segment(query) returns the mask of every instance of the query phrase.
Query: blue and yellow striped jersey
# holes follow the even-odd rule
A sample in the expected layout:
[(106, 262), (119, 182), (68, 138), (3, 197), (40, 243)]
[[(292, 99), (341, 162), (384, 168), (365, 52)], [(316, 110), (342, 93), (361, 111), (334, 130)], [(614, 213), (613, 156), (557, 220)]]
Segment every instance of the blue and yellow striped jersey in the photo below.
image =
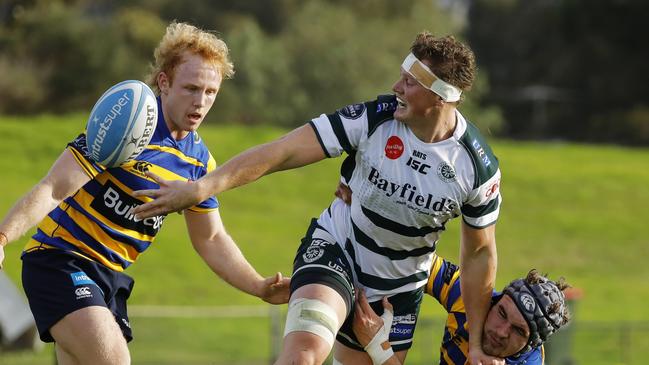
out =
[[(439, 364), (446, 365), (462, 365), (466, 363), (468, 353), (469, 337), (467, 328), (465, 307), (461, 296), (460, 281), (460, 270), (456, 265), (435, 255), (425, 292), (435, 297), (448, 313), (447, 320), (440, 350), (440, 359)], [(517, 357), (509, 357), (505, 359), (507, 364), (516, 365), (542, 365), (544, 361), (543, 345)], [(498, 297), (499, 293), (494, 292), (493, 296)]]
[[(216, 168), (216, 162), (197, 133), (192, 132), (178, 142), (172, 137), (164, 120), (163, 113), (159, 112), (157, 126), (150, 143), (137, 159), (115, 168), (106, 168), (90, 159), (84, 133), (68, 144), (68, 148), (79, 164), (92, 179), (48, 214), (39, 224), (36, 233), (25, 246), (24, 253), (35, 250), (55, 248), (69, 251), (101, 263), (115, 271), (122, 271), (132, 264), (152, 243), (166, 216), (153, 217), (137, 221), (132, 212), (134, 207), (150, 199), (133, 197), (132, 191), (157, 188), (158, 184), (144, 176), (147, 170), (167, 180), (196, 180)], [(214, 196), (189, 209), (196, 212), (209, 212), (217, 209), (219, 204)]]

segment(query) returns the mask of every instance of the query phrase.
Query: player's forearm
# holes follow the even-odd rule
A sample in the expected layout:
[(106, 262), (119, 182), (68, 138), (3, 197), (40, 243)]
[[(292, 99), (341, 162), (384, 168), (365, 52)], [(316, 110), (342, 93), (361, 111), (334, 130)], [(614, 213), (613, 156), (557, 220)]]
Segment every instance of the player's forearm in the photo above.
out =
[(250, 183), (271, 172), (276, 170), (277, 166), (281, 164), (283, 157), (271, 143), (254, 147), (245, 151), (231, 159), (221, 166), (207, 175), (198, 180), (201, 198), (205, 199), (210, 196), (240, 186)]
[(470, 252), (464, 251), (461, 256), (461, 266), (462, 272), (461, 287), (462, 297), (465, 305), (470, 336), (470, 345), (473, 347), (481, 347), (481, 334), (485, 319), (489, 308), (493, 290), (497, 267), (497, 256), (494, 244), (493, 248), (489, 246)]
[(53, 197), (52, 187), (48, 184), (42, 182), (37, 185), (11, 208), (0, 225), (0, 231), (6, 236), (4, 245), (19, 238), (39, 222), (53, 209), (60, 203), (60, 200)]
[(213, 272), (229, 284), (238, 289), (246, 293), (259, 297), (261, 296), (261, 291), (260, 287), (263, 279), (246, 259), (234, 241), (226, 234), (216, 239), (206, 242), (194, 244), (196, 250)]
[(198, 180), (199, 184), (198, 189), (203, 199), (215, 194), (249, 183), (271, 173), (301, 167), (324, 159), (325, 155), (311, 126), (304, 125), (274, 141), (251, 148), (231, 159), (211, 173)]

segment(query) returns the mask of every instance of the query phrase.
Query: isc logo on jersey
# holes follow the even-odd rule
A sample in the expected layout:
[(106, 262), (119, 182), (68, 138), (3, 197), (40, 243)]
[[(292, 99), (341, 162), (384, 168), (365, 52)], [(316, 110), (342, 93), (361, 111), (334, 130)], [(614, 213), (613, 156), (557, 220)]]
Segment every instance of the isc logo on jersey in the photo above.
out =
[(145, 84), (136, 80), (128, 80), (119, 83), (107, 90), (98, 100), (91, 111), (86, 128), (87, 147), (91, 158), (97, 162), (107, 167), (115, 167), (138, 156), (150, 142), (157, 123), (158, 115), (157, 100), (151, 89)]

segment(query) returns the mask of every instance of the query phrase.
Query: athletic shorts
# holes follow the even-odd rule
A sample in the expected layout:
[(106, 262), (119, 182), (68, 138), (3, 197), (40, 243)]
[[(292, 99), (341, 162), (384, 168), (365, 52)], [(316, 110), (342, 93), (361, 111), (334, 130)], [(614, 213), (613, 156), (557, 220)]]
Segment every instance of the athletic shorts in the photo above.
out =
[(127, 312), (126, 302), (130, 295), (135, 281), (125, 274), (110, 269), (98, 263), (71, 253), (56, 249), (45, 249), (23, 254), (22, 280), (24, 289), (42, 341), (47, 342), (55, 342), (48, 330), (65, 316), (77, 310), (92, 306), (100, 306), (108, 308), (113, 314), (127, 342), (133, 339)]
[[(389, 341), (394, 351), (400, 351), (409, 349), (412, 345), (414, 332), (419, 314), (420, 305), (423, 298), (423, 287), (413, 291), (396, 294), (387, 299), (392, 304), (394, 313), (392, 325), (389, 336)], [(353, 332), (352, 325), (354, 316), (350, 315), (343, 324), (338, 334), (337, 339), (339, 342), (346, 346), (359, 351), (364, 351)], [(373, 310), (379, 315), (383, 314), (383, 306), (381, 300), (369, 303)]]
[[(336, 338), (341, 344), (356, 350), (363, 351), (363, 347), (358, 343), (352, 329), (353, 311), (355, 299), (353, 263), (349, 261), (350, 256), (345, 254), (344, 250), (326, 230), (317, 224), (317, 220), (313, 219), (295, 257), (291, 285), (291, 292), (305, 285), (312, 284), (321, 284), (330, 287), (339, 293), (347, 305), (347, 318), (340, 329)], [(389, 300), (394, 310), (394, 318), (389, 339), (394, 351), (406, 350), (411, 347), (415, 328), (423, 295), (423, 287), (416, 290), (392, 295)], [(379, 316), (383, 313), (382, 301), (369, 303)]]

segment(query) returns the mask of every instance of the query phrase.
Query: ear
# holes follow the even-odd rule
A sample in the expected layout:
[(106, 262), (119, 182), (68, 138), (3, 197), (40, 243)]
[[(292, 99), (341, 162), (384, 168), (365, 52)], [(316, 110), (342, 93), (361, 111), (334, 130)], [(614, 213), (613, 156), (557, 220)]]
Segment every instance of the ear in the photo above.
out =
[(444, 107), (447, 103), (438, 95), (431, 91), (430, 92), (432, 99), (433, 105), (436, 109), (440, 109)]
[(158, 87), (162, 95), (163, 94), (167, 94), (170, 86), (170, 80), (168, 76), (165, 72), (160, 72), (157, 77), (157, 81)]

